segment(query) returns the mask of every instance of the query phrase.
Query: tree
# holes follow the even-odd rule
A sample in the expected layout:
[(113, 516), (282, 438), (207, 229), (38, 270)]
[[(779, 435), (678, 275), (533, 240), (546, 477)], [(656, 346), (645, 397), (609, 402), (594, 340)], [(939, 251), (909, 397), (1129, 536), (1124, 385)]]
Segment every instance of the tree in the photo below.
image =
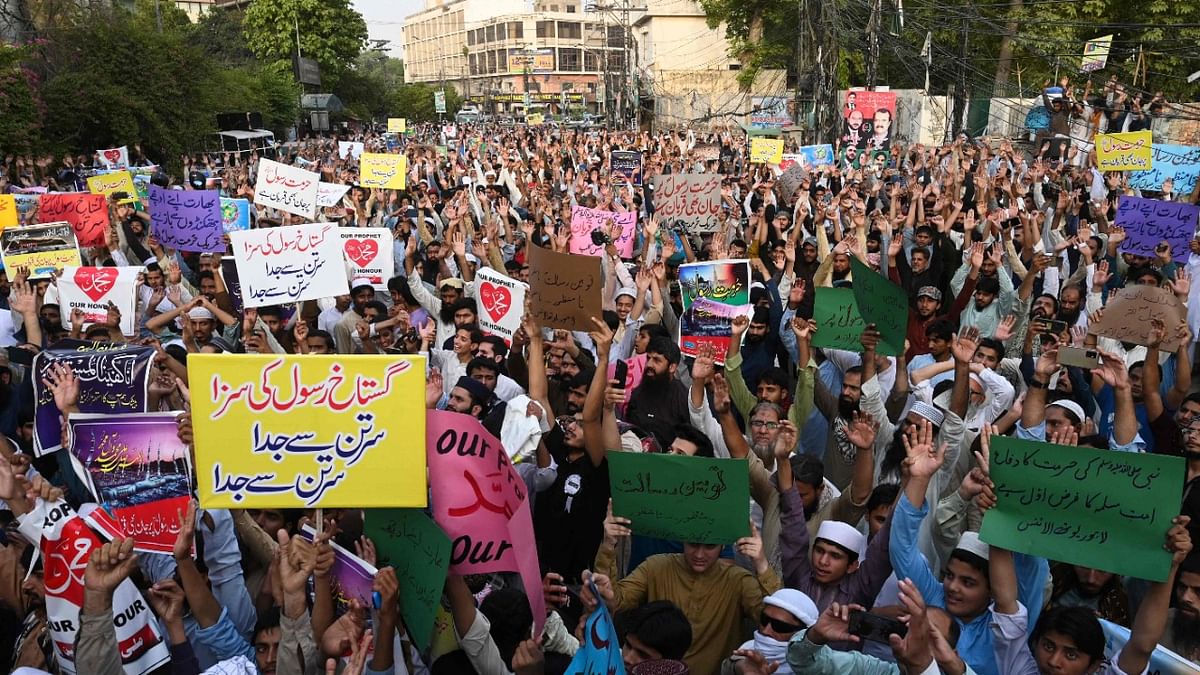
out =
[[(414, 83), (401, 86), (394, 90), (390, 103), (390, 116), (403, 117), (415, 122), (425, 122), (434, 121), (438, 119), (434, 104), (434, 93), (441, 88), (425, 83)], [(462, 97), (452, 86), (447, 85), (444, 89), (446, 97), (446, 112), (445, 117), (451, 117), (462, 107)]]
[(21, 62), (31, 51), (27, 48), (13, 47), (0, 43), (0, 148), (4, 148), (6, 153), (28, 153), (35, 149), (40, 134), (42, 114), (33, 84), (36, 76), (30, 71), (22, 67)]
[(254, 55), (247, 44), (243, 27), (244, 12), (236, 10), (218, 10), (209, 12), (190, 29), (189, 36), (189, 43), (200, 48), (210, 60), (228, 66), (237, 66), (256, 63)]
[(330, 89), (361, 52), (368, 37), (366, 25), (362, 15), (351, 7), (348, 0), (254, 0), (246, 11), (243, 24), (247, 44), (257, 57), (263, 61), (290, 62), (295, 50), (295, 37), (298, 29), (302, 56), (316, 60), (322, 68), (323, 85)]

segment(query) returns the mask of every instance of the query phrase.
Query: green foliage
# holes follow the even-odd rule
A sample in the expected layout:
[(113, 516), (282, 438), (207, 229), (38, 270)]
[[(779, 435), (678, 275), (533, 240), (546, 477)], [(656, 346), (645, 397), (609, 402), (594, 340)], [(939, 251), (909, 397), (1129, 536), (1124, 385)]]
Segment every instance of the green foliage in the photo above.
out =
[(243, 25), (247, 45), (259, 59), (266, 61), (291, 61), (294, 54), (296, 32), (299, 31), (301, 52), (305, 57), (316, 60), (322, 68), (322, 81), (326, 89), (332, 88), (345, 70), (350, 68), (355, 58), (359, 56), (368, 37), (366, 25), (362, 16), (350, 6), (349, 0), (254, 0), (246, 10)]
[(246, 41), (243, 28), (243, 12), (236, 10), (211, 11), (190, 29), (187, 42), (200, 48), (208, 59), (227, 66), (237, 66), (255, 63), (255, 58)]
[(29, 48), (18, 48), (0, 43), (0, 148), (4, 148), (6, 154), (15, 152), (26, 153), (34, 149), (33, 139), (37, 137), (41, 124), (41, 115), (38, 108), (38, 102), (32, 82), (36, 76), (20, 64), (30, 53)]
[[(439, 118), (434, 106), (434, 93), (439, 87), (424, 83), (414, 83), (400, 86), (394, 90), (389, 102), (389, 116), (405, 118), (413, 122), (424, 122), (435, 121)], [(444, 89), (446, 96), (446, 118), (452, 117), (462, 106), (462, 98), (454, 87), (446, 85)]]

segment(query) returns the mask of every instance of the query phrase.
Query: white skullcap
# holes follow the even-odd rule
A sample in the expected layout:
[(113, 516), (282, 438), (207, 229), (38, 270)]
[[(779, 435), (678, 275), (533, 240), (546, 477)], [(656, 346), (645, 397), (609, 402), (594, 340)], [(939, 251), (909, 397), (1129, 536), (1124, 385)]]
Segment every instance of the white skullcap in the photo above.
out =
[(478, 265), (480, 261), (478, 257), (471, 253), (467, 253), (464, 258), (469, 262)]
[(188, 311), (188, 317), (193, 320), (214, 320), (215, 318), (212, 312), (206, 308), (201, 306), (202, 307), (196, 307)]
[(980, 539), (977, 532), (968, 531), (963, 533), (955, 549), (971, 553), (985, 560), (989, 560), (990, 548), (987, 544)]
[(914, 402), (909, 411), (928, 420), (935, 426), (942, 426), (944, 419), (944, 413), (934, 406), (918, 400)]
[(829, 541), (856, 554), (859, 560), (863, 558), (865, 551), (865, 536), (851, 525), (838, 521), (826, 520), (819, 527), (816, 538)]
[(350, 288), (353, 289), (360, 287), (367, 286), (374, 287), (370, 279), (363, 277), (359, 277), (353, 279), (350, 284)]
[(614, 301), (618, 298), (623, 296), (627, 296), (636, 300), (637, 296), (637, 292), (635, 288), (629, 287), (623, 287), (618, 289), (614, 297)]
[(1074, 401), (1069, 399), (1061, 399), (1048, 404), (1047, 407), (1057, 406), (1069, 411), (1081, 422), (1087, 417), (1082, 407)]
[(794, 589), (784, 588), (763, 599), (765, 605), (773, 606), (787, 611), (806, 626), (810, 627), (816, 623), (819, 617), (819, 611), (815, 604), (805, 593)]

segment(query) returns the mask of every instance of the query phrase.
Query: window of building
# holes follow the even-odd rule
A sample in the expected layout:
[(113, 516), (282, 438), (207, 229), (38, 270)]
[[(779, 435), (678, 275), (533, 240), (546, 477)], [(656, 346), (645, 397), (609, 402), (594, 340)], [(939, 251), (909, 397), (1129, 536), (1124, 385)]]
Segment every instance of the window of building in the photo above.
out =
[(576, 13), (577, 11), (577, 6), (575, 5), (566, 5), (564, 8), (567, 14), (568, 13)]
[(538, 21), (536, 25), (536, 37), (543, 38), (555, 37), (554, 21)]
[(488, 43), (494, 42), (496, 38), (495, 29), (495, 25), (488, 25), (485, 29), (485, 38)]
[(496, 25), (496, 40), (503, 41), (507, 39), (507, 24), (503, 23)]
[(519, 22), (511, 22), (509, 25), (509, 36), (514, 39), (523, 39), (523, 23)]
[(558, 69), (562, 71), (573, 72), (581, 72), (581, 50), (574, 48), (560, 48), (558, 51)]
[(476, 44), (476, 37), (474, 31), (469, 31), (467, 34), (468, 45), (472, 45), (472, 46)]
[(487, 73), (490, 74), (496, 73), (496, 52), (490, 50), (487, 54)]
[(608, 26), (608, 46), (613, 47), (624, 47), (624, 36), (622, 26)]
[(559, 38), (577, 39), (581, 39), (581, 25), (577, 22), (558, 22), (557, 30)]
[(497, 67), (499, 72), (504, 73), (508, 72), (507, 55), (507, 50), (502, 49), (497, 51)]
[(468, 55), (469, 63), (469, 71), (471, 75), (476, 75), (480, 74), (478, 65), (477, 54), (472, 53)]
[(559, 6), (557, 5), (550, 5), (550, 11), (553, 12), (558, 12), (559, 10)]
[(590, 72), (595, 72), (600, 70), (600, 61), (599, 56), (596, 52), (589, 50), (584, 52), (584, 70)]

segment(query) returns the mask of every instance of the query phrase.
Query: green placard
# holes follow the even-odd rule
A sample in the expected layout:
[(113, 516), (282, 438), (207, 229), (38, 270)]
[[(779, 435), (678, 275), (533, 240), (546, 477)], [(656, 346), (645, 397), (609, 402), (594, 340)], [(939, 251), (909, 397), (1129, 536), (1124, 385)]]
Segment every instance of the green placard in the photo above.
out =
[(425, 650), (429, 645), (449, 565), (451, 542), (438, 526), (421, 509), (366, 509), (364, 521), (364, 534), (374, 542), (377, 554), (377, 568), (392, 566), (395, 570), (400, 588), (401, 613), (409, 634), (421, 650)]
[(727, 544), (750, 534), (748, 461), (736, 459), (716, 459), (676, 455), (616, 452), (607, 454), (614, 515), (630, 518), (634, 533), (666, 539), (695, 543)]
[(853, 289), (818, 287), (815, 291), (814, 312), (813, 318), (819, 329), (813, 334), (812, 345), (816, 347), (831, 348), (862, 352), (860, 337), (865, 323), (859, 313)]
[(1019, 552), (1152, 581), (1166, 580), (1172, 555), (1163, 548), (1165, 536), (1180, 508), (1182, 479), (1185, 474), (1184, 458), (1159, 455), (1063, 446), (994, 436), (991, 442), (990, 473), (995, 486), (998, 505), (987, 512), (980, 534), (984, 542)]
[(876, 352), (881, 355), (896, 356), (903, 352), (907, 332), (908, 312), (908, 295), (904, 290), (863, 263), (854, 256), (850, 256), (853, 279), (853, 293), (861, 316), (866, 324), (875, 324), (881, 335), (881, 339)]

